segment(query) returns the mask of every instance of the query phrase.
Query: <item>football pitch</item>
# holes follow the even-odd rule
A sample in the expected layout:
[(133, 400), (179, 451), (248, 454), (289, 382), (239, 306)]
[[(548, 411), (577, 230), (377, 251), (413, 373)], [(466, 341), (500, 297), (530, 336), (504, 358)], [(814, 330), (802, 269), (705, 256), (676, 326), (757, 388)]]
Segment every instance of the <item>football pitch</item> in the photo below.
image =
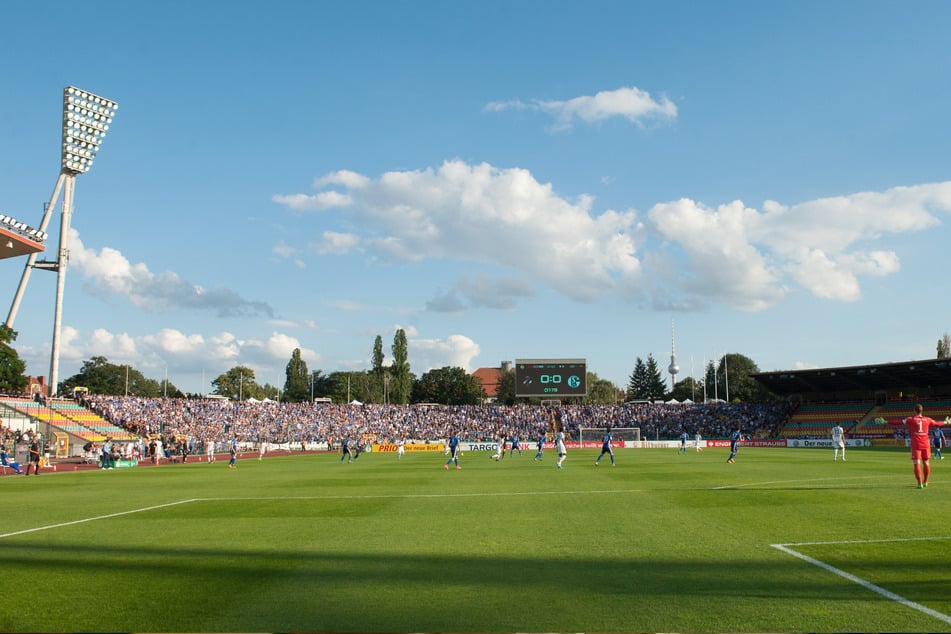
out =
[(332, 454), (276, 455), (239, 461), (237, 469), (226, 469), (226, 461), (107, 471), (69, 472), (0, 479), (4, 511), (1, 521), (0, 631), (274, 632), (578, 632), (951, 631), (951, 462), (932, 461), (931, 486), (917, 490), (907, 450), (849, 449), (848, 462), (833, 462), (831, 449), (742, 448), (735, 464), (726, 464), (727, 449), (709, 448), (699, 455), (691, 448), (686, 456), (662, 449), (616, 451), (618, 466), (595, 465), (596, 451), (570, 451), (565, 469), (557, 470), (552, 450), (536, 463), (531, 450), (495, 463), (484, 452), (465, 452), (459, 469), (443, 470), (443, 454), (365, 454), (351, 465)]

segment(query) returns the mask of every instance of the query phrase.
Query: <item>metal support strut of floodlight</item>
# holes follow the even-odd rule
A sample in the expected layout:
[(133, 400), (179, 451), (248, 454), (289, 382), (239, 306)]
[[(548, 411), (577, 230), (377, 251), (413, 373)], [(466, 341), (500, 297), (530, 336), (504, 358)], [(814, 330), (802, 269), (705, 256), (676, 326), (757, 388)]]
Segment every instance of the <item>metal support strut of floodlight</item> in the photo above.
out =
[(72, 86), (64, 88), (63, 109), (62, 159), (60, 173), (49, 203), (46, 207), (39, 229), (45, 232), (61, 191), (63, 195), (59, 243), (57, 260), (36, 262), (36, 253), (31, 254), (27, 261), (6, 321), (6, 326), (12, 328), (23, 295), (33, 268), (57, 271), (57, 281), (49, 383), (51, 394), (55, 394), (58, 386), (59, 349), (62, 319), (62, 304), (69, 253), (68, 246), (76, 176), (89, 170), (115, 114), (118, 103)]

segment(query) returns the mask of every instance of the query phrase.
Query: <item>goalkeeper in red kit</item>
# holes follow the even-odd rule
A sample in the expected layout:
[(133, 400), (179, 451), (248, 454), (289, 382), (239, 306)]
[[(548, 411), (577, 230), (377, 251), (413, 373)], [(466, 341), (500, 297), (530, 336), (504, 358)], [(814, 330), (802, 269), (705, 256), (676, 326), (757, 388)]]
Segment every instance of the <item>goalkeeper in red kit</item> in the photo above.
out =
[(914, 410), (916, 414), (903, 420), (889, 423), (895, 425), (904, 424), (908, 431), (911, 442), (911, 457), (919, 489), (928, 487), (930, 473), (930, 433), (932, 427), (940, 427), (946, 425), (948, 421), (940, 422), (923, 415), (923, 408), (921, 404), (916, 404)]

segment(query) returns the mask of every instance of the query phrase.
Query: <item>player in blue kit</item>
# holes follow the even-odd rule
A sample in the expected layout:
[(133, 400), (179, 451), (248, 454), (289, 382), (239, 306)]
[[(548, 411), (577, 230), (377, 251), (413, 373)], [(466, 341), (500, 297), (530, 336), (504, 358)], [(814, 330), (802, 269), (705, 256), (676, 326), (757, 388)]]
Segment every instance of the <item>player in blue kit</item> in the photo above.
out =
[(510, 443), (511, 443), (510, 450), (510, 457), (513, 456), (514, 452), (518, 451), (519, 455), (522, 456), (522, 451), (519, 442), (520, 439), (518, 433), (513, 433)]
[(727, 462), (732, 464), (735, 460), (737, 454), (739, 442), (742, 440), (742, 436), (739, 426), (735, 431), (731, 433), (730, 439), (731, 445), (731, 452)]
[(936, 427), (932, 432), (933, 437), (934, 457), (939, 460), (943, 460), (942, 449), (945, 445), (945, 438), (943, 430), (939, 427)]
[(609, 454), (612, 466), (616, 466), (615, 462), (615, 458), (611, 444), (613, 437), (609, 426), (602, 438), (602, 448), (601, 453), (598, 457), (595, 463), (597, 467), (605, 454)]
[(12, 468), (18, 475), (23, 473), (18, 462), (11, 460), (7, 452), (5, 447), (0, 448), (0, 461), (4, 467)]
[(680, 436), (680, 447), (678, 451), (679, 455), (680, 454), (686, 455), (687, 451), (686, 447), (687, 445), (688, 435), (686, 431), (687, 430), (683, 430)]
[(341, 456), (340, 463), (343, 463), (345, 457), (349, 465), (353, 459), (350, 447), (349, 448), (350, 441), (349, 437), (345, 436), (345, 437), (341, 439)]
[(537, 452), (534, 458), (535, 461), (541, 461), (543, 457), (544, 445), (547, 441), (547, 437), (544, 431), (539, 436), (537, 443)]
[(449, 439), (448, 444), (450, 451), (450, 459), (445, 463), (444, 468), (448, 470), (451, 463), (455, 462), (455, 469), (461, 469), (458, 462), (459, 437), (456, 435), (454, 431)]

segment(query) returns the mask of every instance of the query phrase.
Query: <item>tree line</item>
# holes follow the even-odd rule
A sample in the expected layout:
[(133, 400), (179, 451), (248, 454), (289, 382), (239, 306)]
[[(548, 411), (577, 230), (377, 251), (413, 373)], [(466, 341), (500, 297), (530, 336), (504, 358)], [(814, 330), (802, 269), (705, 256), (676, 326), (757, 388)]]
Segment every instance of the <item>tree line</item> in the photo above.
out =
[[(330, 398), (336, 403), (353, 402), (385, 404), (436, 403), (450, 405), (486, 403), (487, 396), (479, 380), (463, 368), (447, 366), (430, 370), (419, 376), (412, 372), (408, 358), (408, 342), (405, 329), (398, 329), (390, 347), (391, 361), (387, 363), (382, 337), (377, 334), (370, 355), (370, 366), (367, 370), (325, 372), (309, 369), (299, 349), (294, 349), (286, 366), (284, 386), (258, 383), (253, 369), (244, 365), (235, 366), (212, 380), (213, 394), (235, 400), (268, 399), (289, 402), (309, 402), (316, 398)], [(609, 404), (634, 400), (693, 400), (765, 401), (775, 397), (751, 377), (760, 370), (751, 359), (739, 353), (730, 353), (708, 363), (703, 378), (685, 377), (670, 388), (658, 363), (651, 354), (645, 359), (637, 357), (627, 385), (622, 389), (593, 372), (587, 372), (588, 395), (579, 400), (584, 403)], [(95, 356), (83, 362), (79, 372), (59, 383), (58, 394), (69, 394), (78, 386), (97, 394), (142, 396), (147, 398), (197, 396), (184, 393), (167, 379), (155, 380), (128, 364), (113, 364), (103, 356)], [(0, 325), (0, 391), (11, 393), (23, 392), (28, 384), (24, 364), (11, 344), (16, 338), (16, 331)], [(508, 405), (540, 399), (516, 398), (514, 370), (500, 371), (496, 402)], [(938, 347), (938, 354), (947, 353), (949, 346), (946, 334)]]

